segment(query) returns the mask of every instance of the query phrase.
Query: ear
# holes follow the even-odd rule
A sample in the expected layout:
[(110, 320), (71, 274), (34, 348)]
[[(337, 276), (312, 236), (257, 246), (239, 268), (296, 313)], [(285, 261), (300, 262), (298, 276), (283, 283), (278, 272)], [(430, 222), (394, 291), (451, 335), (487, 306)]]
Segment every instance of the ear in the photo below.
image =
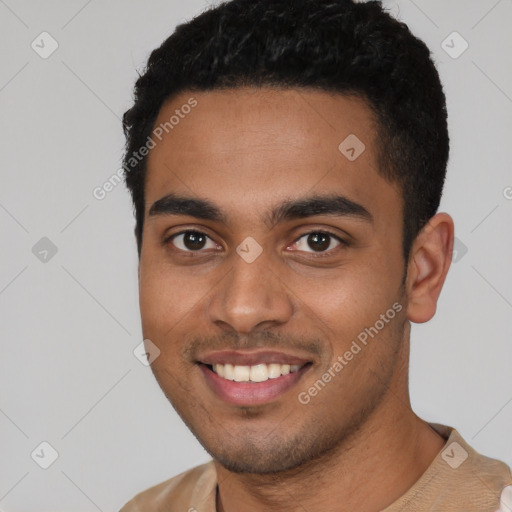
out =
[(406, 282), (406, 291), (408, 298), (407, 316), (410, 321), (417, 323), (427, 322), (433, 317), (436, 311), (437, 301), (450, 266), (452, 257), (454, 234), (454, 224), (452, 218), (447, 213), (438, 213), (430, 219), (426, 226), (420, 231), (413, 244), (410, 253), (408, 265), (408, 272)]

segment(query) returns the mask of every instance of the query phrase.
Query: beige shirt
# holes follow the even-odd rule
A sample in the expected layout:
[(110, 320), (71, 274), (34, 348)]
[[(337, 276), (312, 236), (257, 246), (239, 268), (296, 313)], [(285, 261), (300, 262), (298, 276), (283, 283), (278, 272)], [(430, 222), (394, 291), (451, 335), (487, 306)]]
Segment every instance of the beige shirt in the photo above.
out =
[[(443, 425), (430, 423), (431, 427), (448, 441), (416, 483), (402, 496), (381, 512), (512, 512), (512, 477), (510, 469), (505, 463), (479, 454), (467, 444), (455, 429)], [(120, 512), (216, 512), (217, 475), (213, 460), (187, 471), (140, 493), (122, 508)]]

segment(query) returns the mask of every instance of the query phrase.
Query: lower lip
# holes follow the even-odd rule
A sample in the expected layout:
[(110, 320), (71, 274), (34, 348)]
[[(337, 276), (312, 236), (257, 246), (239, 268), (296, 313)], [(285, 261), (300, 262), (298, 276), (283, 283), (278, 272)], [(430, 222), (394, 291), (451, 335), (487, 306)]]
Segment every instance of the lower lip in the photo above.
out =
[(298, 382), (306, 371), (310, 368), (311, 364), (307, 364), (295, 372), (262, 382), (257, 383), (247, 382), (237, 382), (228, 380), (221, 377), (207, 366), (203, 364), (198, 364), (212, 390), (224, 401), (233, 405), (242, 406), (260, 405), (268, 402), (278, 397), (288, 390)]

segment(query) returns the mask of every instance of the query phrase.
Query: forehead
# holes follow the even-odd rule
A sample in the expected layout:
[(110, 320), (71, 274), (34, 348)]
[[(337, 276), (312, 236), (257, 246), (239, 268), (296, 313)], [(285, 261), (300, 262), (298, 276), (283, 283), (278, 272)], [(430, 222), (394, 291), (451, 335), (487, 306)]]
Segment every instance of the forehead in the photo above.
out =
[(308, 90), (259, 88), (241, 88), (204, 92), (184, 92), (164, 104), (155, 123), (152, 138), (155, 143), (148, 156), (145, 193), (146, 213), (154, 202), (170, 192), (212, 199), (230, 214), (244, 210), (261, 211), (263, 203), (270, 204), (309, 194), (341, 194), (372, 209), (380, 207), (395, 208), (400, 199), (397, 189), (379, 175), (375, 145), (377, 134), (376, 124), (369, 106), (361, 98)]

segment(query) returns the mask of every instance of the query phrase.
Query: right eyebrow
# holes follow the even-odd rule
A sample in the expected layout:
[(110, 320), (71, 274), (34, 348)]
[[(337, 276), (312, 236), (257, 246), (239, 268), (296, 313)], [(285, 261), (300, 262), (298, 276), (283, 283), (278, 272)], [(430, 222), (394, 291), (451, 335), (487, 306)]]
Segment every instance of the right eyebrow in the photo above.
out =
[(187, 215), (201, 219), (217, 222), (226, 223), (227, 220), (225, 216), (214, 204), (207, 200), (203, 199), (181, 196), (171, 193), (154, 202), (150, 208), (148, 214), (149, 216), (164, 215)]

